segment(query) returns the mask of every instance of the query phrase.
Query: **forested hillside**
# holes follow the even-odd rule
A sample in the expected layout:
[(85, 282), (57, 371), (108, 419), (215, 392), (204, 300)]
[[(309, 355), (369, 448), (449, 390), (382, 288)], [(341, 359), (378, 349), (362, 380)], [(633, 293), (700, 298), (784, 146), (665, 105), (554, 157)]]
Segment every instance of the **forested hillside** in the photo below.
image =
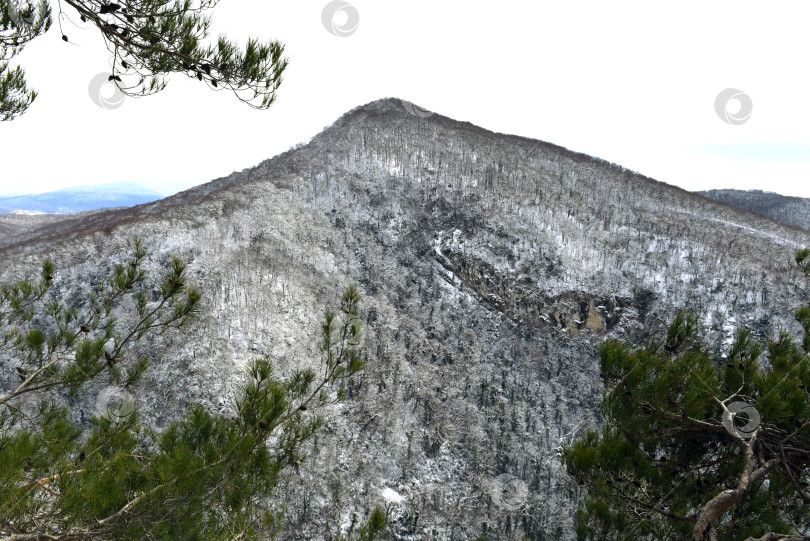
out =
[[(203, 312), (182, 338), (154, 338), (143, 350), (155, 360), (138, 401), (158, 429), (194, 400), (218, 412), (226, 410), (246, 361), (261, 353), (276, 359), (281, 371), (303, 365), (317, 366), (316, 340), (321, 312), (349, 283), (357, 283), (364, 298), (366, 371), (349, 388), (348, 400), (334, 408), (288, 488), (285, 539), (328, 539), (376, 503), (389, 506), (389, 539), (470, 539), (486, 534), (491, 539), (573, 539), (572, 518), (582, 490), (565, 475), (559, 449), (589, 425), (599, 426), (601, 390), (596, 348), (607, 336), (642, 342), (680, 307), (694, 310), (719, 345), (744, 323), (763, 336), (793, 324), (790, 312), (807, 287), (792, 265), (795, 249), (807, 243), (810, 233), (638, 175), (621, 167), (544, 142), (495, 133), (436, 114), (425, 118), (409, 114), (400, 100), (386, 99), (355, 108), (307, 143), (251, 168), (151, 204), (58, 222), (0, 246), (0, 281), (34, 269), (50, 253), (59, 268), (55, 287), (67, 298), (76, 298), (101, 274), (98, 266), (126, 252), (128, 241), (140, 235), (158, 263), (177, 252), (189, 261), (188, 273), (203, 290)], [(92, 411), (95, 388), (72, 400), (77, 412)], [(6, 387), (17, 375), (3, 363), (0, 376)]]

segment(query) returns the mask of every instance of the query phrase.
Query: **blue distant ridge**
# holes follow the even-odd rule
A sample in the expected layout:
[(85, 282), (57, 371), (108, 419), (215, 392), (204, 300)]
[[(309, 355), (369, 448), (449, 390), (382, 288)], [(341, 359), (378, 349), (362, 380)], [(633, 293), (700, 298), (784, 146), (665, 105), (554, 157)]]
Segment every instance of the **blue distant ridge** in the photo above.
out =
[(38, 212), (59, 214), (72, 213), (111, 207), (128, 207), (150, 202), (163, 198), (162, 194), (138, 184), (130, 182), (123, 182), (84, 186), (77, 186), (40, 194), (21, 195), (6, 197), (0, 197), (0, 213), (8, 213), (18, 211)]

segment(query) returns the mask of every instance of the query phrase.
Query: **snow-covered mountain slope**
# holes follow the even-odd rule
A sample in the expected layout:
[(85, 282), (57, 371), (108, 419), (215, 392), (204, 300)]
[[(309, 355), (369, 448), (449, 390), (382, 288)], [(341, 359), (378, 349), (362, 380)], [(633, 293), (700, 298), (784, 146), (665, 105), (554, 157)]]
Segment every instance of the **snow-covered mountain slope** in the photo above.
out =
[[(129, 239), (138, 234), (152, 250), (155, 266), (175, 252), (190, 260), (190, 273), (205, 293), (204, 313), (179, 337), (156, 340), (150, 348), (155, 361), (139, 397), (146, 416), (161, 427), (193, 400), (224, 412), (245, 362), (258, 354), (273, 357), (282, 372), (299, 363), (318, 363), (316, 340), (322, 309), (335, 304), (343, 287), (356, 282), (365, 296), (367, 369), (351, 388), (349, 400), (331, 410), (326, 425), (289, 488), (286, 539), (324, 539), (374, 504), (389, 504), (392, 518), (391, 539), (471, 539), (486, 533), (490, 539), (573, 539), (572, 516), (581, 493), (560, 465), (560, 446), (600, 422), (601, 385), (597, 357), (598, 344), (608, 335), (641, 341), (683, 306), (697, 311), (718, 345), (729, 338), (736, 325), (748, 324), (764, 335), (790, 323), (791, 312), (808, 290), (791, 261), (796, 248), (807, 243), (808, 233), (639, 175), (618, 166), (544, 142), (495, 133), (438, 115), (412, 115), (399, 99), (385, 99), (353, 109), (307, 144), (246, 170), (150, 204), (57, 222), (0, 247), (0, 281), (31, 271), (47, 253), (58, 263), (57, 287), (65, 296), (75, 295), (116, 258), (123, 258)], [(2, 368), (0, 376), (11, 382), (14, 370)], [(92, 409), (92, 395), (77, 404)]]
[(769, 217), (782, 222), (810, 230), (810, 199), (806, 198), (786, 196), (770, 192), (766, 192), (759, 190), (739, 190), (724, 189), (697, 192), (714, 200), (737, 206)]

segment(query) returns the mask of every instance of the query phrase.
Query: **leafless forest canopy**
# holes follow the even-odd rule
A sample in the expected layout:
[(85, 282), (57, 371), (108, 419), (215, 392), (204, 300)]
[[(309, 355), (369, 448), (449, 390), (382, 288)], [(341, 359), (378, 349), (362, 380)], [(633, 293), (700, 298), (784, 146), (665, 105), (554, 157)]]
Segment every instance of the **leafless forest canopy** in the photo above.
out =
[[(718, 354), (737, 326), (750, 325), (762, 336), (791, 325), (792, 310), (808, 292), (791, 259), (796, 248), (807, 243), (808, 232), (655, 181), (610, 163), (539, 141), (495, 133), (435, 114), (425, 119), (409, 114), (399, 100), (387, 99), (352, 110), (309, 142), (257, 166), (151, 204), (57, 219), (43, 218), (31, 228), (0, 219), (0, 279), (6, 281), (34, 268), (49, 253), (58, 264), (57, 291), (66, 298), (79, 299), (126, 249), (134, 235), (143, 237), (157, 265), (176, 252), (190, 261), (190, 272), (205, 293), (204, 312), (181, 339), (157, 338), (144, 346), (155, 362), (139, 397), (146, 416), (160, 428), (193, 400), (225, 412), (245, 361), (261, 353), (271, 356), (283, 370), (300, 363), (317, 363), (315, 340), (320, 313), (348, 283), (358, 283), (365, 297), (367, 371), (352, 385), (348, 401), (334, 408), (289, 491), (286, 538), (322, 539), (376, 503), (391, 507), (393, 539), (471, 539), (486, 532), (493, 539), (572, 539), (572, 517), (581, 492), (564, 474), (558, 450), (588, 425), (598, 425), (601, 394), (596, 347), (608, 335), (641, 342), (683, 306), (698, 312)], [(78, 417), (92, 410), (94, 388), (74, 400)], [(0, 375), (7, 386), (15, 371), (4, 363)]]

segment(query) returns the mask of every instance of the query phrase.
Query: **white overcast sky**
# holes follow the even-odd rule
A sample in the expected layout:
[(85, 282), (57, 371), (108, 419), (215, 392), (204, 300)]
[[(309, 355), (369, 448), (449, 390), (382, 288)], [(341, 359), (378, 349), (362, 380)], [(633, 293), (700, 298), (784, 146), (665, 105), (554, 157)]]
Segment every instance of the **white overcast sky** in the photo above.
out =
[[(25, 67), (29, 85), (41, 92), (31, 109), (18, 119), (0, 124), (0, 195), (42, 192), (75, 185), (130, 181), (169, 193), (247, 168), (305, 141), (353, 107), (384, 97), (401, 97), (438, 113), (495, 131), (544, 140), (606, 159), (687, 190), (718, 188), (760, 189), (810, 198), (810, 77), (808, 73), (810, 2), (681, 1), (677, 2), (534, 1), (348, 0), (360, 16), (356, 31), (345, 38), (330, 34), (321, 22), (326, 0), (222, 0), (213, 13), (213, 38), (221, 32), (243, 43), (250, 36), (284, 41), (290, 62), (276, 104), (267, 112), (251, 109), (226, 92), (213, 92), (201, 83), (175, 74), (162, 94), (140, 99), (127, 98), (119, 109), (105, 110), (91, 101), (87, 87), (95, 75), (109, 71), (110, 56), (97, 32), (64, 20), (61, 27), (72, 43), (63, 43), (57, 24), (14, 60)], [(748, 95), (753, 109), (747, 121), (736, 125), (723, 122), (714, 109), (717, 95), (730, 87)], [(734, 115), (742, 103), (733, 99), (726, 110)], [(345, 24), (346, 11), (336, 13), (336, 25)], [(65, 5), (72, 21), (76, 14)]]

